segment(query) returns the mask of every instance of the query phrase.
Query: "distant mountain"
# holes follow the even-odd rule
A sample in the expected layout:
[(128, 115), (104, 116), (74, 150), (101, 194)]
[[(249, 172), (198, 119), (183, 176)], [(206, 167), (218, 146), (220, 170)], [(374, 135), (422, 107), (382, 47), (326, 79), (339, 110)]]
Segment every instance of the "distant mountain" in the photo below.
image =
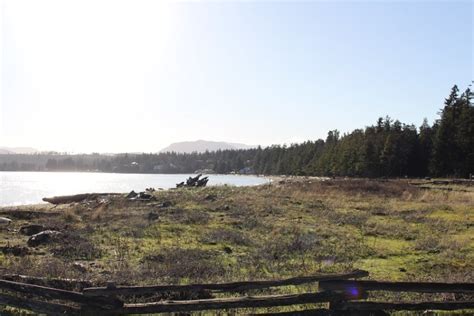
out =
[(167, 152), (188, 153), (197, 152), (201, 153), (207, 151), (227, 150), (244, 149), (254, 148), (257, 146), (252, 146), (244, 144), (236, 143), (222, 142), (199, 140), (195, 141), (189, 141), (173, 143), (167, 147), (162, 149), (160, 152)]
[(40, 152), (36, 149), (29, 147), (0, 147), (0, 154), (30, 154), (37, 153)]

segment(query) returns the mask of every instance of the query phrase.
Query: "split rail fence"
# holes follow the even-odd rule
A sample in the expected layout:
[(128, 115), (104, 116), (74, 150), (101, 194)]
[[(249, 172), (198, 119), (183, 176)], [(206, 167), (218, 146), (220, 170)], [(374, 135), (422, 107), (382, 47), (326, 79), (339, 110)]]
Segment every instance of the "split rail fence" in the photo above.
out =
[[(455, 310), (474, 309), (474, 283), (437, 283), (415, 282), (386, 282), (362, 280), (356, 279), (369, 276), (366, 271), (357, 270), (349, 273), (298, 277), (280, 280), (260, 281), (249, 281), (215, 284), (167, 285), (145, 286), (115, 286), (112, 282), (105, 287), (93, 287), (86, 281), (81, 281), (58, 279), (52, 280), (23, 276), (11, 276), (0, 279), (0, 305), (15, 307), (49, 315), (117, 315), (163, 313), (240, 309), (244, 308), (246, 313), (253, 308), (274, 307), (307, 304), (318, 304), (319, 308), (315, 308), (283, 313), (279, 314), (324, 315), (386, 315), (387, 311), (404, 310)], [(283, 286), (308, 284), (318, 282), (318, 287), (313, 291), (305, 293), (278, 295), (239, 296), (186, 300), (163, 300), (141, 303), (128, 303), (138, 298), (147, 301), (165, 293), (198, 293), (204, 291), (211, 294), (234, 293), (234, 295), (241, 295), (251, 290), (259, 290)], [(435, 301), (396, 302), (371, 300), (370, 295), (374, 291), (381, 292), (449, 293), (462, 299)], [(83, 290), (77, 292), (70, 289), (78, 286)], [(53, 283), (57, 288), (44, 285)]]

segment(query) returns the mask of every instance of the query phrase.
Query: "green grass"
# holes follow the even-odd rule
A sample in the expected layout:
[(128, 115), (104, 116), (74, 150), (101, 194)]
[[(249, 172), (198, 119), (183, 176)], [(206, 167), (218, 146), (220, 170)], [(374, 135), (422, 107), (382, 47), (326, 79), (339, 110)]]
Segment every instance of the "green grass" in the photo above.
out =
[[(372, 279), (385, 280), (474, 282), (474, 193), (471, 189), (447, 191), (421, 189), (404, 181), (349, 180), (320, 182), (297, 179), (285, 183), (241, 188), (230, 186), (172, 190), (155, 192), (156, 202), (132, 202), (116, 196), (107, 206), (91, 204), (64, 205), (54, 208), (49, 205), (8, 208), (0, 208), (0, 215), (14, 219), (10, 230), (0, 230), (0, 246), (13, 245), (25, 246), (27, 237), (17, 233), (24, 224), (44, 224), (65, 233), (65, 240), (75, 235), (74, 246), (86, 252), (92, 246), (100, 250), (100, 254), (92, 253), (90, 260), (82, 260), (75, 251), (62, 254), (56, 250), (64, 245), (58, 243), (37, 247), (26, 258), (0, 254), (0, 272), (90, 279), (100, 285), (111, 279), (119, 284), (136, 284), (215, 282), (279, 278), (319, 273), (348, 271), (357, 268), (368, 270)], [(87, 268), (87, 272), (80, 272), (72, 267), (75, 262), (82, 262)], [(172, 206), (163, 208), (160, 204), (167, 200)], [(21, 216), (31, 211), (37, 216)]]

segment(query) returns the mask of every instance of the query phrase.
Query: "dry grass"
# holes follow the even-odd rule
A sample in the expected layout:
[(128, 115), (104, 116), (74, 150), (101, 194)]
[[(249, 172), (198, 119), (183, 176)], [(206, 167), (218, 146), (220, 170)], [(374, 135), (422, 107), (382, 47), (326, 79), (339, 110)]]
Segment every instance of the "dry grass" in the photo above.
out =
[[(129, 202), (123, 197), (115, 197), (107, 204), (79, 204), (54, 208), (48, 205), (0, 209), (0, 215), (13, 218), (11, 230), (0, 230), (0, 246), (12, 245), (25, 246), (27, 238), (17, 232), (24, 224), (41, 224), (62, 231), (66, 237), (62, 242), (31, 249), (31, 254), (22, 258), (0, 253), (0, 273), (18, 273), (34, 275), (85, 278), (100, 284), (110, 280), (125, 284), (181, 283), (278, 278), (323, 272), (346, 271), (355, 268), (368, 269), (374, 279), (399, 280), (474, 281), (474, 192), (467, 190), (451, 190), (423, 189), (409, 184), (407, 180), (339, 180), (321, 181), (300, 179), (256, 187), (214, 187), (163, 191), (155, 192), (156, 202)], [(77, 271), (77, 262), (85, 266), (85, 271)]]

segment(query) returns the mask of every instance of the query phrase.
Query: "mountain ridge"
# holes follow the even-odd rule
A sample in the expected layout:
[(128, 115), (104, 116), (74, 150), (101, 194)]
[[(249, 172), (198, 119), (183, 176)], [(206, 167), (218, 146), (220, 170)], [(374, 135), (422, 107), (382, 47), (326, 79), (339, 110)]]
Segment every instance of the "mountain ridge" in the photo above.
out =
[(215, 141), (199, 140), (194, 141), (189, 141), (177, 142), (173, 143), (166, 147), (160, 150), (161, 153), (166, 152), (189, 153), (196, 152), (201, 153), (207, 151), (227, 150), (244, 149), (254, 148), (258, 146), (249, 145), (241, 143), (223, 142)]
[(0, 154), (30, 154), (37, 153), (40, 151), (36, 149), (31, 147), (12, 147), (0, 146)]

